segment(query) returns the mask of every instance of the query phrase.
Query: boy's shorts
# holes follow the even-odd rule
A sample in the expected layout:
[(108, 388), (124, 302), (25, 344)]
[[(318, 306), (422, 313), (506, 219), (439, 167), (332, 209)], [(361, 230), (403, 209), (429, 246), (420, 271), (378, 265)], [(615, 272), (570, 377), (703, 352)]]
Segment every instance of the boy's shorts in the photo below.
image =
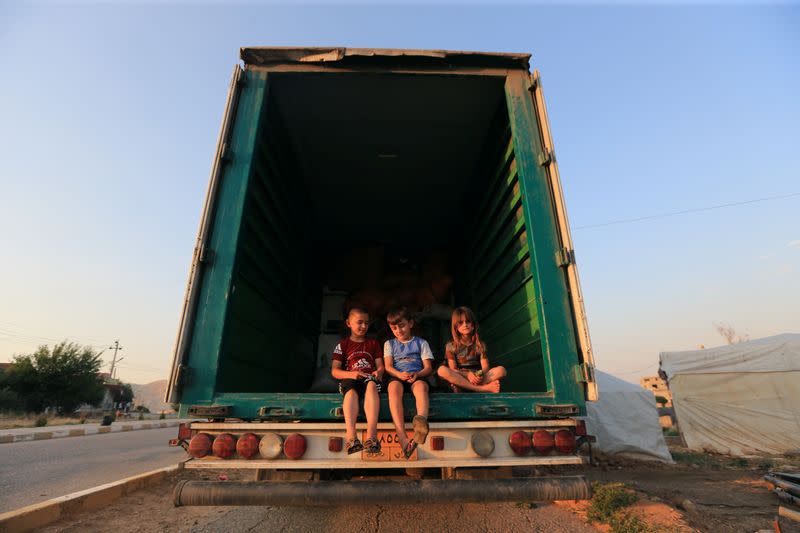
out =
[[(413, 384), (403, 380), (401, 380), (393, 376), (389, 380), (390, 383), (395, 381), (399, 383), (403, 386), (403, 393), (412, 393), (412, 388)], [(431, 386), (427, 383), (426, 378), (419, 378), (414, 382), (418, 381), (425, 382), (429, 389)]]
[(368, 382), (372, 381), (376, 383), (378, 393), (380, 393), (382, 389), (382, 384), (374, 379), (365, 378), (363, 379), (345, 379), (339, 382), (339, 391), (343, 396), (350, 390), (355, 390), (360, 398), (364, 398), (366, 387)]

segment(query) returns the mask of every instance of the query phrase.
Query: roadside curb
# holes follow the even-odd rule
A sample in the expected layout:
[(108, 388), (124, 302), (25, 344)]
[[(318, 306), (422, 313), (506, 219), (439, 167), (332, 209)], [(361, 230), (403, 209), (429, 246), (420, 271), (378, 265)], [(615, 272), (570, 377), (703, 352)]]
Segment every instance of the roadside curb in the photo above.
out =
[(155, 470), (49, 500), (9, 512), (0, 514), (0, 533), (20, 533), (43, 527), (63, 518), (109, 505), (116, 500), (124, 496), (146, 487), (157, 484), (183, 468), (183, 462), (175, 465)]
[(120, 423), (117, 425), (80, 428), (81, 427), (61, 429), (49, 431), (37, 431), (21, 434), (3, 434), (0, 429), (0, 444), (34, 441), (59, 438), (82, 436), (149, 429), (160, 429), (178, 426), (183, 420), (171, 420), (169, 421), (162, 421), (139, 423)]

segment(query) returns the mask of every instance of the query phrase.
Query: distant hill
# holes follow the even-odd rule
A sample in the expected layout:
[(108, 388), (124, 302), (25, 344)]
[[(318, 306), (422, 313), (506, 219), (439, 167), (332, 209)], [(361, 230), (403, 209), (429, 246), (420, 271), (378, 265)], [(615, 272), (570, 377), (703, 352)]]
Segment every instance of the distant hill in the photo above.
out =
[(147, 384), (131, 384), (134, 395), (134, 405), (143, 405), (148, 408), (151, 412), (156, 413), (161, 411), (172, 412), (172, 408), (170, 404), (163, 401), (167, 386), (167, 379), (155, 381)]

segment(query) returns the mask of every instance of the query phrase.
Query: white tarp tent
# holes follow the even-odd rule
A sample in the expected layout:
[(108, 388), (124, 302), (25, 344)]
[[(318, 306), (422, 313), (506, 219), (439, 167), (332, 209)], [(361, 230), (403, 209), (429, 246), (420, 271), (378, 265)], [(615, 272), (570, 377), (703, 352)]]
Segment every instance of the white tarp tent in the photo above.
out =
[(589, 434), (598, 437), (594, 448), (606, 454), (620, 455), (642, 460), (655, 460), (669, 463), (673, 462), (665, 442), (656, 407), (654, 395), (651, 391), (596, 370), (595, 375), (599, 393), (599, 400), (595, 402), (587, 402), (587, 429)]
[(780, 454), (800, 446), (800, 334), (783, 334), (776, 336), (709, 349), (680, 352), (664, 352), (660, 354), (661, 369), (666, 373), (680, 430), (688, 447), (697, 450), (707, 450), (736, 455), (748, 455), (760, 453)]

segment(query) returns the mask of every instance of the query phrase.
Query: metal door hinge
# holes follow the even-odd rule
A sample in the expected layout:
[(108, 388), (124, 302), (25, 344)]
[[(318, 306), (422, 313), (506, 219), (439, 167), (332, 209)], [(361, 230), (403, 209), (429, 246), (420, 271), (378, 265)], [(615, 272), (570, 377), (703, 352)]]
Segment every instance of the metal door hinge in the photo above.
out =
[(220, 161), (224, 163), (232, 161), (233, 156), (232, 151), (228, 142), (223, 142), (220, 152)]
[(229, 405), (190, 405), (188, 409), (188, 416), (192, 417), (209, 418), (229, 418), (232, 413), (233, 406)]
[(567, 266), (571, 264), (575, 264), (575, 253), (573, 249), (562, 248), (556, 252), (556, 262), (559, 267), (563, 267)]
[(554, 404), (550, 405), (546, 404), (536, 404), (534, 408), (536, 416), (573, 416), (579, 414), (579, 409), (577, 405), (573, 404)]
[(264, 406), (259, 409), (259, 416), (267, 418), (293, 418), (298, 416), (303, 411), (299, 408), (293, 407), (282, 407)]
[(555, 154), (553, 150), (545, 150), (539, 157), (539, 162), (540, 166), (548, 166), (555, 162)]
[[(181, 387), (189, 386), (192, 382), (193, 374), (191, 367), (184, 365), (179, 365), (176, 377), (176, 383)], [(188, 353), (186, 353), (184, 359), (188, 358)]]
[(213, 261), (214, 253), (212, 249), (205, 244), (201, 244), (199, 253), (198, 258), (199, 263), (204, 264), (211, 264)]
[(593, 383), (595, 380), (594, 371), (594, 367), (587, 363), (581, 363), (574, 366), (574, 371), (575, 377), (577, 382), (582, 383)]

